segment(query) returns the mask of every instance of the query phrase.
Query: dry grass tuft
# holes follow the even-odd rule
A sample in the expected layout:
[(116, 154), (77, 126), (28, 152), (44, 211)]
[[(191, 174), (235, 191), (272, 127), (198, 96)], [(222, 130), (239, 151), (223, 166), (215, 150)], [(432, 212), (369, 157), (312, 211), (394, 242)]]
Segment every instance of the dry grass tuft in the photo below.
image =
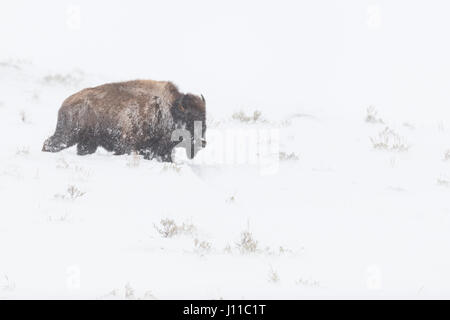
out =
[(446, 176), (443, 175), (438, 178), (437, 179), (437, 184), (441, 186), (448, 187), (450, 186), (450, 179)]
[(374, 106), (369, 106), (366, 110), (366, 116), (365, 120), (367, 123), (378, 124), (383, 124), (384, 122), (378, 115), (378, 111), (376, 110)]
[(253, 237), (252, 233), (248, 231), (242, 231), (240, 240), (236, 243), (236, 247), (240, 250), (241, 253), (246, 254), (250, 253), (254, 253), (258, 251), (258, 243)]
[(67, 189), (65, 194), (57, 194), (56, 193), (55, 198), (64, 199), (74, 200), (83, 196), (86, 193), (80, 190), (75, 186), (74, 185), (70, 185)]
[(72, 185), (68, 187), (67, 192), (70, 197), (72, 200), (80, 197), (84, 195), (86, 193), (81, 191), (76, 187), (76, 186)]
[(279, 152), (279, 160), (282, 161), (295, 161), (299, 160), (299, 157), (294, 153), (288, 153), (290, 154), (283, 152)]
[(212, 244), (209, 242), (205, 241), (201, 241), (196, 238), (197, 239), (194, 239), (194, 251), (200, 254), (206, 254), (211, 252), (212, 248)]
[(169, 238), (173, 237), (177, 235), (192, 235), (196, 232), (196, 228), (193, 224), (185, 223), (184, 222), (180, 225), (177, 225), (174, 220), (170, 219), (161, 219), (160, 224), (160, 226), (154, 224), (154, 227), (159, 234), (164, 238)]
[(443, 160), (445, 161), (449, 161), (450, 159), (450, 149), (449, 149), (447, 150), (446, 150), (444, 154), (444, 158)]
[(182, 166), (175, 163), (164, 163), (163, 168), (162, 166), (162, 171), (165, 172), (175, 172), (179, 174), (181, 172), (183, 168)]
[(136, 290), (132, 287), (130, 283), (127, 283), (124, 287), (123, 289), (115, 289), (110, 292), (107, 294), (99, 298), (99, 299), (112, 300), (156, 300), (157, 298), (153, 295), (151, 291), (147, 291), (141, 296), (139, 296), (136, 292)]
[(391, 151), (402, 152), (408, 151), (410, 147), (403, 137), (402, 137), (394, 131), (387, 126), (383, 131), (379, 132), (375, 138), (370, 138), (374, 149), (381, 150)]
[(278, 283), (280, 280), (280, 278), (277, 272), (271, 267), (270, 266), (269, 274), (268, 278), (269, 282), (274, 283)]
[(57, 84), (67, 86), (76, 86), (80, 84), (82, 80), (83, 75), (81, 71), (77, 71), (70, 74), (52, 74), (45, 76), (42, 80), (45, 84), (54, 85), (52, 84)]
[(253, 115), (248, 115), (243, 111), (236, 112), (232, 114), (232, 119), (235, 120), (242, 122), (248, 123), (253, 122), (264, 122), (266, 121), (262, 118), (262, 114), (260, 111), (256, 110), (253, 113)]

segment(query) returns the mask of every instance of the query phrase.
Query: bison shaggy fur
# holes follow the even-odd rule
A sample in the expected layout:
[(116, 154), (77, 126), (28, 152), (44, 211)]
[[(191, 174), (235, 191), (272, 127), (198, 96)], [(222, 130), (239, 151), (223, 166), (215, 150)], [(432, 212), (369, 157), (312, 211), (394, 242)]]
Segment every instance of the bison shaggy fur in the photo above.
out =
[[(180, 93), (178, 89), (173, 83), (167, 81), (137, 80), (125, 82), (105, 84), (97, 87), (85, 89), (67, 98), (59, 109), (56, 129), (54, 135), (45, 141), (42, 150), (48, 152), (57, 152), (77, 144), (77, 154), (84, 155), (94, 153), (99, 146), (118, 155), (134, 153), (139, 153), (149, 159), (157, 158), (163, 161), (171, 161), (171, 155), (173, 148), (181, 141), (173, 141), (172, 134), (176, 129), (183, 129), (190, 133), (190, 140), (186, 147), (191, 149), (188, 155), (194, 156), (198, 149), (198, 145), (205, 146), (204, 134), (206, 129), (205, 120), (205, 98), (190, 94)], [(194, 132), (194, 125), (196, 121), (201, 122), (201, 137), (195, 137)]]

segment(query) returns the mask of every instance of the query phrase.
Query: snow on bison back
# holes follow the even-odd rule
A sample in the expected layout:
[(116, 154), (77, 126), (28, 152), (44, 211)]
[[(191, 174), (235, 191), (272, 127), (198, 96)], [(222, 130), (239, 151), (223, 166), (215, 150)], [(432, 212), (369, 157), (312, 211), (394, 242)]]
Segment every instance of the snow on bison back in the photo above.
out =
[[(176, 130), (187, 130), (188, 135), (183, 135), (183, 144), (187, 150), (188, 156), (193, 155), (201, 148), (205, 146), (204, 134), (206, 129), (205, 118), (205, 99), (196, 95), (180, 93), (178, 89), (173, 83), (165, 81), (141, 80), (106, 84), (97, 87), (85, 89), (71, 96), (64, 101), (59, 111), (55, 134), (45, 141), (42, 150), (48, 152), (57, 152), (77, 144), (77, 154), (84, 155), (94, 153), (99, 145), (117, 155), (128, 154), (135, 151), (149, 159), (155, 158), (165, 161), (171, 161), (171, 154), (174, 147), (180, 144), (180, 140), (173, 141), (172, 134)], [(201, 121), (201, 137), (196, 129)]]

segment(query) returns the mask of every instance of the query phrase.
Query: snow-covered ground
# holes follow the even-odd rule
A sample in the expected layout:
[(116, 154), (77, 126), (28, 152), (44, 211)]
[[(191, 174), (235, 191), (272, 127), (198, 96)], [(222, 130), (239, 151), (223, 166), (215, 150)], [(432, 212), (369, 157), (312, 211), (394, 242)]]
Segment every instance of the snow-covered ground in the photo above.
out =
[[(329, 0), (320, 4), (252, 4), (217, 7), (202, 1), (171, 16), (169, 6), (158, 2), (159, 16), (137, 6), (123, 13), (121, 5), (113, 1), (102, 23), (91, 24), (94, 16), (106, 8), (86, 2), (57, 4), (63, 18), (57, 18), (40, 6), (19, 15), (19, 5), (5, 1), (1, 10), (3, 50), (0, 66), (0, 298), (119, 298), (165, 299), (180, 298), (228, 299), (271, 298), (437, 298), (450, 297), (450, 171), (449, 72), (449, 48), (437, 39), (450, 27), (444, 13), (449, 4), (437, 1), (425, 8), (425, 2), (343, 1), (341, 5)], [(58, 107), (67, 96), (85, 87), (136, 77), (174, 80), (184, 92), (204, 93), (207, 100), (208, 145), (193, 162), (186, 160), (178, 149), (176, 164), (145, 160), (137, 156), (114, 156), (103, 150), (80, 158), (74, 147), (55, 154), (41, 152), (43, 141), (54, 132)], [(216, 137), (231, 132), (270, 132), (279, 133), (274, 170), (266, 172), (260, 164), (206, 161), (225, 148)], [(168, 16), (178, 23), (165, 29), (165, 36), (179, 32), (180, 41), (163, 43), (152, 52), (152, 42), (141, 44), (145, 33), (130, 33), (153, 24), (137, 18), (154, 17), (158, 23)], [(126, 46), (106, 55), (116, 44), (113, 37), (123, 37)], [(186, 54), (175, 63), (163, 59), (175, 59), (175, 47)], [(71, 15), (81, 9), (81, 26)], [(29, 22), (24, 28), (13, 28), (23, 20)], [(138, 54), (129, 50), (137, 44)], [(251, 10), (258, 5), (259, 16)], [(155, 41), (165, 38), (159, 32)]]

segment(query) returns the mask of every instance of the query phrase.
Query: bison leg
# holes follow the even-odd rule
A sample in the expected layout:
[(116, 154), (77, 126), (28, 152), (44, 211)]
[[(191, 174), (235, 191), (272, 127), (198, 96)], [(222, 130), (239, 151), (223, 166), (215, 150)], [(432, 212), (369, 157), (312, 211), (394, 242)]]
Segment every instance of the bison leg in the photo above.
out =
[(149, 160), (156, 159), (163, 162), (172, 162), (171, 153), (161, 154), (157, 154), (150, 152), (146, 152), (144, 153), (140, 153), (144, 155), (144, 159)]
[(146, 149), (140, 150), (139, 154), (144, 156), (144, 159), (148, 160), (157, 159), (160, 161), (165, 162), (172, 162), (172, 156), (171, 158), (172, 150), (173, 149), (157, 148), (148, 148)]
[(98, 146), (96, 142), (91, 140), (86, 140), (82, 142), (79, 142), (77, 145), (77, 154), (80, 155), (86, 155), (91, 154), (96, 152)]
[(164, 154), (160, 156), (162, 162), (172, 162), (172, 160), (171, 153), (166, 153), (168, 154)]

